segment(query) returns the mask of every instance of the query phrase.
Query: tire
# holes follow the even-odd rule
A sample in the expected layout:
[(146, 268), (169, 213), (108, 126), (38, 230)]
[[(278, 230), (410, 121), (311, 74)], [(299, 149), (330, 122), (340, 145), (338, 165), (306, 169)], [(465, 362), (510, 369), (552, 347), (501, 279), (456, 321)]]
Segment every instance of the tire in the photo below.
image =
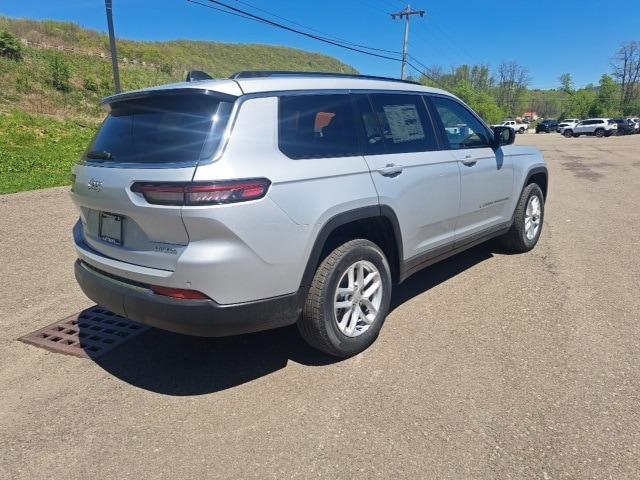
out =
[(573, 133), (573, 138), (579, 138), (581, 134), (577, 133)]
[(572, 130), (565, 130), (563, 133), (563, 134), (566, 138), (570, 138), (574, 135)]
[[(540, 237), (543, 228), (544, 218), (544, 196), (539, 186), (534, 183), (530, 183), (524, 188), (515, 210), (513, 223), (509, 231), (505, 235), (500, 238), (502, 245), (509, 250), (522, 253), (532, 250), (536, 245)], [(532, 213), (535, 220), (537, 216), (538, 223), (538, 227), (531, 232), (527, 228), (527, 217)], [(534, 206), (536, 196), (539, 207), (537, 215), (533, 214)], [(533, 233), (532, 237), (528, 233)]]
[[(333, 250), (319, 265), (312, 281), (298, 325), (299, 332), (306, 342), (315, 348), (329, 355), (343, 358), (355, 355), (365, 350), (375, 341), (383, 324), (389, 309), (392, 287), (392, 279), (388, 261), (379, 247), (371, 241), (363, 239), (356, 239), (347, 242)], [(369, 275), (377, 270), (380, 286), (369, 296), (370, 305), (377, 305), (377, 312), (373, 314), (362, 301), (358, 302), (360, 295), (370, 289), (376, 281), (374, 277), (358, 290), (358, 275), (354, 273), (355, 294), (337, 293), (339, 286), (345, 291), (350, 283), (348, 271), (353, 268), (358, 271), (357, 265), (362, 265), (365, 269), (362, 277), (366, 280)], [(336, 311), (336, 302), (351, 304)], [(354, 305), (362, 312), (361, 316), (353, 317)], [(364, 320), (371, 315), (369, 321)]]
[(605, 135), (605, 131), (602, 129), (600, 128), (595, 131), (595, 136), (599, 138), (603, 138)]
[(520, 128), (518, 131), (519, 134), (523, 134), (525, 133), (525, 129), (524, 128)]

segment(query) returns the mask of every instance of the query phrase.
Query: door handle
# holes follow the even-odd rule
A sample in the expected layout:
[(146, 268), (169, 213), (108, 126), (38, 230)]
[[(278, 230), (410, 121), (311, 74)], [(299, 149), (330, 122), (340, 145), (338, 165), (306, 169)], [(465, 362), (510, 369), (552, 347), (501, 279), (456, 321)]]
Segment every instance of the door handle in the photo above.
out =
[(403, 165), (388, 164), (384, 167), (380, 168), (377, 170), (381, 175), (389, 177), (395, 177), (401, 174), (403, 170)]
[(471, 154), (467, 154), (463, 157), (462, 162), (463, 164), (469, 166), (473, 165), (477, 163), (477, 159), (475, 159)]

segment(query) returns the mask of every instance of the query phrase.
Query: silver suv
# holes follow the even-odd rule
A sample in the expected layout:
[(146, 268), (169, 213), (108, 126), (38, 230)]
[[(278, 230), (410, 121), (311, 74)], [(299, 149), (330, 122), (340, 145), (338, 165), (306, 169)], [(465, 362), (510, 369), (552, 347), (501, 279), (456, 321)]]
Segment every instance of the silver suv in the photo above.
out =
[(542, 231), (548, 175), (542, 155), (534, 148), (510, 146), (516, 134), (508, 127), (489, 128), (470, 108), (449, 93), (412, 83), (374, 77), (274, 72), (242, 72), (229, 79), (187, 82), (117, 95), (103, 100), (110, 114), (75, 170), (71, 195), (81, 214), (73, 232), (78, 256), (74, 274), (86, 295), (101, 306), (139, 322), (180, 333), (209, 336), (231, 335), (297, 324), (303, 337), (313, 346), (334, 356), (351, 356), (365, 349), (376, 339), (389, 309), (392, 287), (427, 266), (496, 236), (509, 248), (522, 253), (535, 247)]

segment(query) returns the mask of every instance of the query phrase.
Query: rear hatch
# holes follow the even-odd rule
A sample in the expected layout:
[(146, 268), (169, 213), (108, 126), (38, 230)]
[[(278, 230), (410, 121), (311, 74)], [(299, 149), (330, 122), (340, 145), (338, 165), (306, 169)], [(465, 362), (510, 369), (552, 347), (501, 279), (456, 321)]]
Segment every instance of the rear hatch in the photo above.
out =
[(139, 95), (126, 94), (114, 97), (108, 103), (109, 115), (74, 171), (75, 178), (72, 189), (72, 197), (80, 212), (83, 225), (84, 242), (92, 249), (110, 258), (137, 265), (166, 270), (173, 270), (182, 251), (188, 243), (188, 235), (181, 217), (181, 205), (149, 204), (142, 195), (131, 190), (135, 183), (169, 184), (192, 181), (198, 163), (210, 160), (215, 154), (234, 99), (230, 96), (209, 91), (190, 88), (186, 89), (156, 90)]

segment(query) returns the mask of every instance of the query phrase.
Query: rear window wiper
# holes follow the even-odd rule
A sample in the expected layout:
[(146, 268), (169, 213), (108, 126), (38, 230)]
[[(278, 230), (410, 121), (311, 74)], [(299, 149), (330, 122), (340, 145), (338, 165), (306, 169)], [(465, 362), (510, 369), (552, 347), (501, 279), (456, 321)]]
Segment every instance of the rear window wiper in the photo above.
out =
[(114, 160), (114, 157), (110, 152), (106, 151), (99, 151), (95, 150), (97, 151), (89, 151), (86, 155), (87, 158), (95, 160)]

